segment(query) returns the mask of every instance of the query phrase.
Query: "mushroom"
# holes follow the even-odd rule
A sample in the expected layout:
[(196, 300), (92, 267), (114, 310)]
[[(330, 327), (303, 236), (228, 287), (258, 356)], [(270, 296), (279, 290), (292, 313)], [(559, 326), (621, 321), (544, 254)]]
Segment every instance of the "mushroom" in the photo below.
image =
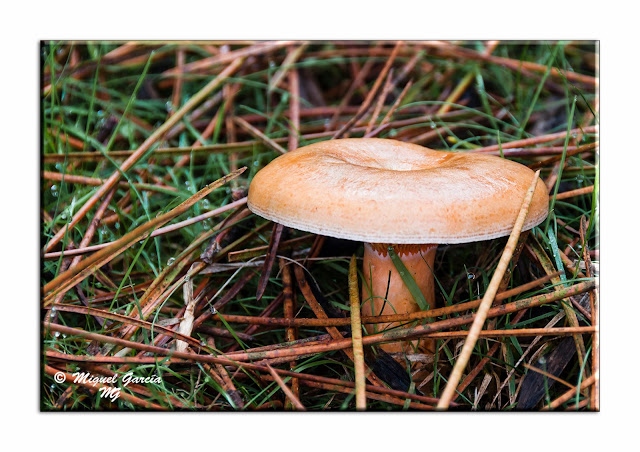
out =
[[(325, 141), (306, 146), (276, 158), (256, 174), (249, 188), (248, 207), (255, 214), (296, 229), (333, 237), (364, 242), (362, 312), (363, 316), (413, 313), (421, 309), (405, 281), (398, 271), (398, 258), (412, 277), (426, 302), (425, 309), (434, 308), (434, 277), (432, 272), (437, 245), (462, 243), (487, 240), (509, 235), (534, 172), (521, 164), (490, 155), (437, 151), (416, 145), (388, 139), (351, 138)], [(531, 229), (546, 218), (548, 210), (548, 193), (544, 184), (538, 183), (523, 230)], [(432, 345), (429, 341), (385, 344), (381, 348), (390, 353), (410, 351), (413, 346), (428, 352)], [(395, 327), (398, 323), (367, 325), (368, 333)]]

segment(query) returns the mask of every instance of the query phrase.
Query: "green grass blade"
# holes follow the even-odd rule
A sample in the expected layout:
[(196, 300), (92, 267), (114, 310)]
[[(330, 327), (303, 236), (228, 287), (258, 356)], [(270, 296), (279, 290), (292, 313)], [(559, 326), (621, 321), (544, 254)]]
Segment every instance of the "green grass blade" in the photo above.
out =
[(424, 296), (411, 274), (395, 251), (391, 245), (387, 248), (392, 261), (403, 281), (421, 310), (428, 310), (429, 306)]

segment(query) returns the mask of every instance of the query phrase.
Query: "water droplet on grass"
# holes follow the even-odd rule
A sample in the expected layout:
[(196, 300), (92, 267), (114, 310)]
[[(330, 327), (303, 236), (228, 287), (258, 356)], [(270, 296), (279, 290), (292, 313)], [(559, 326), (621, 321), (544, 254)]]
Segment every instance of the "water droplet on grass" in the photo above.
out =
[(175, 261), (175, 259), (176, 258), (172, 257), (170, 258), (169, 258), (167, 262), (167, 266), (168, 266), (172, 265)]

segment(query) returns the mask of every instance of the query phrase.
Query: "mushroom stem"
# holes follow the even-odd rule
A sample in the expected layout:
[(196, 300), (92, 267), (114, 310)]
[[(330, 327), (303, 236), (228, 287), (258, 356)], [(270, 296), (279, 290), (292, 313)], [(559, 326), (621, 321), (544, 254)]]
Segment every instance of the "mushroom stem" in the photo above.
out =
[[(413, 313), (421, 310), (410, 291), (397, 270), (387, 250), (390, 245), (365, 243), (363, 267), (364, 282), (362, 290), (362, 316)], [(415, 281), (426, 301), (429, 308), (434, 308), (434, 279), (432, 271), (437, 245), (393, 245), (395, 251)], [(433, 341), (427, 340), (415, 340), (399, 343), (384, 344), (380, 347), (388, 353), (414, 353), (418, 351), (434, 353)], [(368, 333), (372, 334), (398, 326), (398, 322), (382, 324), (371, 324), (366, 327)]]

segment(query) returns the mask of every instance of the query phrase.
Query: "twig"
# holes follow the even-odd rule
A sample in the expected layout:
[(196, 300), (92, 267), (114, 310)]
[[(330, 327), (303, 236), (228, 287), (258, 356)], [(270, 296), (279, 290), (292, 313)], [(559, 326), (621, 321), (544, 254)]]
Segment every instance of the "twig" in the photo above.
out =
[[(285, 259), (281, 258), (279, 260), (279, 264), (282, 276), (283, 290), (283, 295), (284, 299), (283, 304), (284, 317), (287, 319), (293, 319), (295, 316), (295, 298), (293, 290), (293, 281), (292, 272)], [(287, 342), (294, 342), (297, 338), (297, 332), (295, 327), (287, 327), (285, 331)], [(291, 384), (291, 390), (296, 397), (299, 397), (299, 379), (293, 378)], [(296, 366), (296, 361), (291, 360), (289, 364), (291, 370), (294, 370)], [(289, 408), (290, 403), (286, 403), (285, 407)]]
[(284, 226), (279, 223), (274, 223), (269, 245), (262, 270), (262, 273), (259, 280), (256, 295), (256, 300), (259, 301), (262, 297), (266, 288), (277, 253)]
[(403, 41), (398, 41), (379, 75), (357, 113), (339, 130), (333, 135), (333, 139), (337, 139), (343, 136), (365, 115), (378, 92), (379, 88), (390, 69), (393, 62), (399, 50), (403, 44)]
[(234, 117), (234, 121), (240, 126), (256, 138), (263, 142), (266, 146), (282, 154), (286, 154), (288, 152), (286, 150), (270, 138), (268, 137), (259, 130), (246, 121), (239, 116)]
[(348, 284), (349, 288), (350, 306), (351, 325), (353, 346), (354, 366), (355, 370), (356, 408), (359, 412), (366, 410), (365, 378), (365, 373), (364, 354), (362, 342), (362, 327), (360, 319), (360, 300), (358, 286), (357, 262), (355, 254), (353, 255), (350, 262)]
[[(138, 326), (154, 332), (160, 335), (166, 335), (169, 337), (186, 342), (196, 347), (200, 346), (200, 341), (160, 325), (122, 315), (99, 309), (82, 306), (74, 306), (66, 304), (56, 304), (55, 309), (62, 312), (69, 312), (87, 315), (97, 316), (101, 318), (109, 319), (126, 324)], [(45, 328), (49, 328), (49, 323), (46, 322)]]
[(326, 126), (326, 130), (329, 131), (334, 130), (340, 116), (346, 108), (356, 90), (361, 87), (366, 76), (367, 76), (373, 65), (375, 60), (370, 58), (365, 63), (359, 71), (344, 96), (342, 96), (340, 104), (336, 109), (331, 119)]
[[(324, 390), (325, 391), (334, 391), (348, 394), (352, 394), (352, 390), (348, 388), (334, 384), (321, 383), (312, 381), (302, 380), (303, 385)], [(408, 401), (403, 399), (375, 393), (367, 391), (365, 395), (368, 399), (376, 400), (404, 407)], [(432, 405), (428, 405), (421, 403), (413, 402), (409, 402), (408, 407), (413, 409), (429, 411), (436, 409)]]
[(287, 386), (282, 379), (274, 369), (267, 363), (266, 366), (272, 376), (278, 385), (280, 387), (287, 397), (292, 403), (296, 410), (301, 411), (306, 411), (306, 409), (300, 401)]
[(445, 389), (437, 406), (440, 409), (446, 409), (454, 396), (463, 371), (467, 364), (486, 318), (503, 276), (507, 270), (509, 262), (513, 253), (529, 209), (530, 204), (538, 181), (540, 171), (537, 171), (534, 175), (533, 181), (524, 198), (519, 214), (504, 250), (500, 260), (476, 314), (468, 336), (449, 378)]
[[(71, 183), (82, 184), (92, 186), (100, 186), (104, 184), (106, 180), (96, 178), (59, 173), (48, 171), (42, 171), (42, 178), (46, 180), (63, 181), (66, 183)], [(141, 191), (148, 191), (167, 192), (165, 191), (177, 192), (178, 190), (174, 187), (141, 183), (133, 183), (132, 186)], [(127, 181), (122, 181), (118, 183), (120, 186), (128, 189), (130, 185)]]
[[(590, 186), (559, 193), (555, 197), (556, 200), (572, 198), (572, 197), (579, 196), (591, 193), (595, 190), (593, 185)], [(554, 196), (550, 195), (550, 199)]]
[[(229, 252), (227, 258), (229, 262), (236, 262), (245, 261), (251, 258), (265, 254), (268, 249), (268, 245), (267, 245), (237, 251)], [(306, 246), (310, 240), (315, 236), (311, 234), (280, 242), (278, 250), (282, 251), (291, 249), (302, 245)]]
[[(557, 150), (560, 155), (556, 155), (540, 162), (536, 162), (528, 166), (530, 169), (534, 170), (545, 167), (562, 159), (562, 154), (564, 150), (564, 147), (558, 147), (552, 149)], [(595, 149), (599, 146), (599, 142), (592, 143), (577, 147), (571, 147), (567, 146), (565, 158), (585, 152), (590, 151)]]
[[(245, 404), (242, 398), (242, 392), (238, 391), (229, 375), (227, 369), (223, 365), (219, 364), (215, 364), (216, 370), (222, 381), (221, 387), (225, 390), (238, 409), (244, 409)], [(207, 343), (211, 349), (216, 349), (215, 342), (213, 338), (208, 338)]]
[[(475, 308), (480, 305), (481, 299), (468, 302), (455, 304), (448, 307), (429, 310), (406, 314), (381, 315), (377, 316), (367, 316), (361, 317), (361, 324), (368, 324), (386, 323), (397, 322), (405, 322), (445, 316)], [(225, 314), (224, 317), (225, 321), (232, 323), (243, 323), (272, 326), (336, 326), (334, 327), (350, 325), (351, 321), (347, 318), (329, 318), (323, 319), (299, 318), (288, 320), (279, 318), (246, 316)], [(552, 275), (548, 275), (531, 282), (496, 295), (495, 300), (503, 300), (538, 286), (560, 274), (560, 272), (557, 272)], [(536, 299), (534, 297), (520, 300), (526, 302)]]
[(174, 113), (174, 109), (179, 107), (181, 98), (183, 82), (184, 81), (183, 72), (183, 68), (185, 61), (185, 51), (182, 46), (178, 46), (176, 53), (176, 65), (177, 73), (175, 81), (173, 88), (173, 93), (171, 103), (172, 107), (173, 107), (169, 113), (169, 116)]
[(194, 329), (207, 335), (215, 337), (220, 337), (235, 340), (235, 336), (243, 341), (248, 342), (255, 342), (256, 338), (254, 336), (245, 334), (241, 332), (236, 331), (232, 333), (226, 329), (222, 328), (218, 328), (207, 325), (202, 325), (198, 327), (194, 327)]
[[(271, 42), (263, 42), (247, 47), (225, 53), (221, 53), (212, 57), (205, 58), (194, 62), (185, 64), (180, 72), (185, 73), (191, 73), (200, 72), (218, 65), (228, 63), (232, 63), (243, 60), (248, 57), (266, 53), (286, 46), (295, 43), (294, 41), (273, 41)], [(179, 72), (178, 68), (173, 68), (164, 72), (162, 76), (175, 76)]]
[(384, 105), (385, 102), (388, 95), (394, 87), (395, 83), (393, 79), (393, 68), (391, 68), (388, 73), (386, 81), (376, 103), (376, 105), (372, 114), (369, 122), (365, 131), (365, 136), (369, 134), (372, 130)]
[[(308, 46), (308, 42), (302, 42), (296, 46), (292, 48), (287, 54), (282, 63), (280, 67), (273, 76), (269, 82), (269, 86), (268, 90), (271, 91), (278, 87), (278, 86), (284, 77), (291, 68), (295, 62), (306, 48)], [(293, 68), (292, 72), (296, 70)]]
[[(471, 82), (474, 76), (474, 72), (468, 72), (462, 80), (458, 84), (446, 100), (444, 105), (441, 106), (437, 113), (439, 115), (443, 114), (447, 112), (451, 109), (452, 104), (456, 102), (460, 98)], [(487, 56), (491, 55), (499, 43), (499, 41), (488, 41), (485, 49), (482, 53), (482, 55)]]
[[(260, 315), (266, 317), (272, 314), (276, 309), (283, 301), (283, 294), (281, 293), (270, 303), (263, 310)], [(244, 334), (253, 334), (260, 329), (258, 325), (251, 325), (244, 330)], [(229, 348), (227, 352), (232, 352), (236, 350), (240, 346), (237, 344), (235, 344)]]
[(378, 135), (382, 131), (389, 126), (388, 122), (397, 109), (404, 98), (406, 94), (414, 82), (411, 79), (405, 86), (386, 114), (383, 118), (378, 127), (374, 130), (364, 135), (365, 138), (374, 137)]
[[(600, 353), (599, 340), (599, 307), (598, 292), (597, 288), (598, 284), (598, 280), (596, 278), (596, 290), (590, 291), (591, 324), (594, 328), (594, 332), (592, 338), (592, 375), (595, 379), (593, 388), (590, 397), (593, 410), (599, 411), (600, 407), (599, 403), (600, 399), (599, 394), (600, 385), (599, 372)], [(586, 234), (588, 229), (586, 217), (581, 217), (580, 231), (580, 235), (583, 248), (583, 256), (585, 264), (585, 272), (589, 278), (592, 276), (591, 269), (591, 259), (588, 246)]]
[[(575, 395), (578, 388), (574, 386), (574, 388), (566, 392), (561, 396), (556, 399), (541, 409), (542, 411), (546, 411), (555, 409), (567, 401)], [(595, 383), (596, 379), (594, 374), (584, 380), (580, 386), (580, 391), (586, 388)]]
[(551, 379), (560, 383), (570, 388), (571, 389), (575, 390), (575, 387), (564, 380), (541, 369), (539, 369), (527, 363), (524, 363), (523, 366), (528, 369), (535, 372), (540, 374), (547, 378)]
[[(491, 330), (482, 330), (479, 334), (480, 337), (494, 337), (498, 338), (505, 337), (520, 337), (543, 336), (564, 336), (585, 333), (589, 333), (594, 331), (593, 327), (588, 326), (586, 327), (569, 327), (547, 328), (527, 328), (513, 329)], [(427, 334), (422, 337), (440, 339), (468, 337), (470, 331), (453, 331), (451, 332), (440, 332)]]
[(291, 122), (290, 127), (288, 146), (289, 151), (295, 150), (298, 146), (299, 142), (298, 137), (300, 133), (300, 92), (298, 71), (296, 69), (292, 69), (289, 74), (289, 80), (290, 98), (289, 102)]
[[(424, 41), (423, 45), (434, 48), (443, 53), (467, 59), (480, 60), (507, 67), (515, 71), (522, 71), (523, 68), (532, 71), (543, 73), (547, 71), (548, 67), (543, 64), (484, 54), (473, 50), (454, 45), (448, 42), (438, 41)], [(550, 72), (552, 76), (558, 77), (562, 76), (570, 80), (596, 86), (598, 82), (596, 78), (566, 70), (561, 71), (559, 68), (552, 67)]]
[(496, 145), (487, 146), (482, 148), (473, 149), (471, 152), (478, 153), (490, 153), (498, 151), (501, 149), (510, 149), (528, 146), (532, 146), (537, 144), (549, 142), (565, 138), (567, 134), (588, 133), (597, 133), (597, 126), (592, 126), (582, 129), (578, 128), (570, 130), (569, 132), (560, 132), (534, 137), (503, 143)]

